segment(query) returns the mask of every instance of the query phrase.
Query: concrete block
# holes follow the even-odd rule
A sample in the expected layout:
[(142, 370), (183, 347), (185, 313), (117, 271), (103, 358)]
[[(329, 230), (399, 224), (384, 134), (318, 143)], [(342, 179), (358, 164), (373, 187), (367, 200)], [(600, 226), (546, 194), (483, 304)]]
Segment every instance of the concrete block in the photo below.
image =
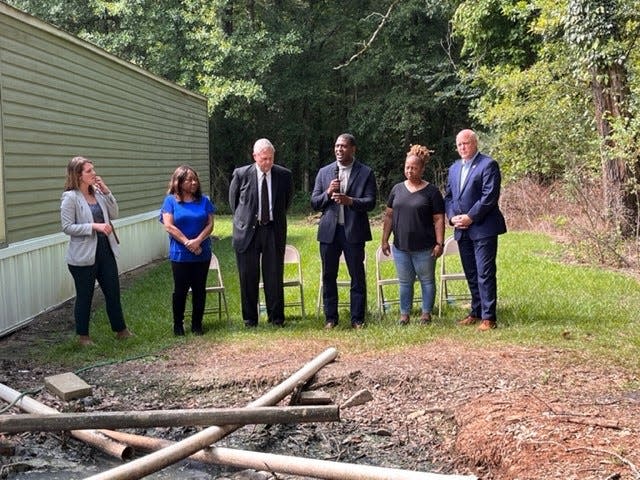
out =
[(79, 377), (72, 372), (46, 377), (44, 380), (45, 387), (51, 392), (63, 400), (68, 400), (85, 397), (92, 394), (92, 387)]
[(317, 391), (302, 391), (299, 396), (297, 400), (297, 404), (302, 405), (325, 405), (332, 404), (332, 399), (329, 394), (323, 391), (315, 390)]

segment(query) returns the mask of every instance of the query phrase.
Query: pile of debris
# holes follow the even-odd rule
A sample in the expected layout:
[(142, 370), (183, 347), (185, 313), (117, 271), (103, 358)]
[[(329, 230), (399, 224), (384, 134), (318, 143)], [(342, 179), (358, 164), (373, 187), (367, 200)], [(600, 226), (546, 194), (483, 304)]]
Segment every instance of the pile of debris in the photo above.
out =
[[(61, 413), (0, 383), (0, 398), (28, 413), (16, 415), (0, 415), (0, 432), (13, 433), (28, 431), (68, 431), (72, 436), (122, 460), (131, 460), (122, 465), (90, 477), (89, 480), (139, 479), (187, 458), (208, 463), (316, 478), (343, 480), (381, 479), (390, 480), (444, 480), (475, 479), (475, 476), (449, 475), (280, 455), (211, 446), (245, 424), (287, 424), (307, 422), (332, 422), (340, 420), (340, 410), (366, 403), (372, 399), (369, 390), (361, 390), (339, 406), (334, 404), (329, 396), (321, 392), (304, 390), (318, 371), (337, 358), (337, 350), (330, 347), (281, 383), (244, 408), (172, 410), (161, 410), (130, 412)], [(131, 428), (186, 426), (201, 426), (212, 425), (185, 439), (177, 442), (121, 432), (117, 429)], [(45, 385), (63, 400), (91, 394), (91, 387), (72, 373), (46, 378)], [(135, 449), (152, 453), (132, 460)], [(289, 395), (289, 406), (275, 406)]]

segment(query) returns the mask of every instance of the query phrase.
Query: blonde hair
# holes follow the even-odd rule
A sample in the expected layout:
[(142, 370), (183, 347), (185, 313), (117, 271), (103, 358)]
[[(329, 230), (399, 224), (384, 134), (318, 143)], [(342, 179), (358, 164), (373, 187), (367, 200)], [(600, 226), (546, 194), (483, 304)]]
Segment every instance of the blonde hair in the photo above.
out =
[(410, 145), (410, 149), (407, 153), (407, 158), (412, 157), (416, 157), (420, 162), (423, 167), (425, 166), (427, 162), (430, 158), (430, 154), (434, 152), (425, 146), (421, 145), (417, 145)]

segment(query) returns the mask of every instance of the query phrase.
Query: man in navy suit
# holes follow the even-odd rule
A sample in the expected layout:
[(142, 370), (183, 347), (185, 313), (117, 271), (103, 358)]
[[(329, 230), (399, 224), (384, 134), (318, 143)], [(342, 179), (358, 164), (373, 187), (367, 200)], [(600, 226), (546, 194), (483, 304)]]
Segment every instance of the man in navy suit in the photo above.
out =
[(472, 325), (480, 322), (477, 330), (484, 331), (496, 328), (497, 283), (496, 278), (496, 263), (498, 236), (506, 232), (506, 224), (498, 205), (501, 185), (501, 174), (497, 161), (478, 151), (478, 138), (472, 130), (465, 129), (456, 136), (456, 146), (461, 158), (450, 167), (445, 197), (445, 209), (450, 224), (455, 227), (454, 236), (458, 243), (461, 261), (472, 297), (470, 314), (457, 323), (464, 325)]
[(233, 212), (233, 223), (232, 244), (235, 250), (239, 276), (243, 319), (246, 327), (256, 327), (258, 322), (258, 295), (261, 265), (265, 293), (268, 321), (277, 326), (284, 326), (284, 291), (283, 287), (284, 259), (287, 231), (287, 214), (292, 196), (292, 176), (290, 170), (274, 164), (275, 149), (268, 139), (261, 139), (255, 142), (253, 150), (254, 163), (234, 170), (229, 190), (229, 204)]
[(374, 174), (371, 168), (355, 160), (356, 144), (354, 136), (345, 132), (337, 138), (334, 147), (336, 161), (321, 168), (316, 177), (310, 203), (315, 211), (322, 211), (317, 236), (319, 242), (322, 267), (323, 300), (325, 319), (325, 328), (332, 329), (338, 324), (338, 303), (337, 278), (340, 257), (343, 252), (351, 280), (350, 297), (351, 324), (353, 328), (363, 328), (367, 303), (366, 292), (366, 280), (364, 264), (365, 256), (365, 242), (372, 239), (368, 214), (376, 205), (377, 188)]

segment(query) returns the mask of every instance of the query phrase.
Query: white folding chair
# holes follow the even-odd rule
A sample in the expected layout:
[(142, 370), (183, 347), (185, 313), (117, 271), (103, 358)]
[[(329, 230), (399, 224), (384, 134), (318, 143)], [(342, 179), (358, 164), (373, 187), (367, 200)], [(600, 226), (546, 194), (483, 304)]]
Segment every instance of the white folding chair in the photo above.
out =
[(205, 313), (218, 313), (219, 320), (221, 319), (222, 311), (222, 306), (224, 303), (224, 310), (228, 323), (229, 321), (229, 316), (227, 303), (226, 299), (225, 290), (220, 267), (216, 254), (212, 254), (212, 255), (209, 267), (209, 273), (206, 290), (207, 295), (212, 294), (217, 294), (217, 306), (209, 306), (205, 309)]
[(447, 267), (447, 256), (455, 255), (459, 257), (459, 251), (457, 242), (453, 236), (447, 238), (444, 244), (442, 256), (440, 258), (440, 279), (438, 307), (438, 312), (441, 317), (442, 311), (443, 298), (448, 302), (464, 299), (470, 299), (470, 294), (467, 286), (464, 293), (453, 293), (449, 291), (448, 283), (454, 281), (464, 281), (466, 287), (466, 277), (463, 271), (459, 270), (453, 271), (450, 270), (451, 262), (449, 262), (449, 267)]
[[(300, 307), (303, 320), (306, 317), (305, 312), (304, 302), (303, 279), (300, 253), (297, 248), (292, 245), (286, 245), (284, 257), (284, 271), (283, 288), (296, 287), (299, 289), (299, 300), (287, 301), (285, 297), (284, 307)], [(259, 312), (266, 311), (266, 303), (259, 301)], [(264, 291), (264, 282), (260, 282), (259, 286), (260, 290)], [(293, 268), (287, 268), (287, 265), (291, 265)]]
[[(377, 297), (377, 304), (380, 315), (384, 316), (391, 306), (400, 304), (399, 293), (399, 281), (396, 275), (395, 265), (393, 263), (394, 257), (391, 249), (389, 255), (385, 255), (380, 245), (376, 251), (376, 275)], [(414, 288), (414, 303), (421, 303), (422, 299), (419, 293), (421, 290), (418, 288), (417, 292)], [(385, 295), (385, 287), (393, 287), (392, 293), (396, 294), (392, 296), (389, 295), (390, 288), (387, 288), (387, 295)], [(416, 276), (416, 283), (418, 281)]]

